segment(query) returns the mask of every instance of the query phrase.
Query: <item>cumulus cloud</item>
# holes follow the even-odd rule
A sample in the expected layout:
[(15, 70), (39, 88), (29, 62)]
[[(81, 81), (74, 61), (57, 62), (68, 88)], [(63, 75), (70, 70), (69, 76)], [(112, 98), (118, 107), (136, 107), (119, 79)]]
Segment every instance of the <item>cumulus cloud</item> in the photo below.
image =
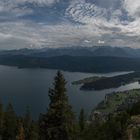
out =
[(139, 19), (140, 15), (140, 1), (138, 0), (132, 1), (134, 0), (124, 0), (124, 7), (131, 16), (138, 17)]
[(56, 3), (60, 1), (58, 0), (0, 0), (0, 16), (6, 14), (7, 17), (8, 15), (8, 18), (13, 17), (17, 17), (26, 15), (31, 14), (32, 14), (34, 9), (32, 8), (36, 6), (36, 7), (39, 6), (37, 7), (51, 6)]
[[(6, 49), (30, 47), (57, 47), (80, 46), (87, 46), (91, 47), (95, 45), (103, 45), (120, 46), (124, 46), (139, 47), (140, 39), (140, 9), (140, 4), (139, 0), (122, 0), (106, 0), (106, 5), (103, 0), (66, 0), (20, 0), (1, 0), (0, 3), (0, 49)], [(58, 15), (62, 17), (58, 20), (57, 20)], [(41, 15), (42, 20), (37, 20), (41, 17), (38, 16)]]
[[(92, 29), (96, 32), (97, 30), (100, 34), (100, 36), (99, 40), (103, 38), (108, 45), (112, 45), (123, 46), (123, 45), (128, 46), (132, 46), (133, 42), (137, 41), (136, 42), (134, 47), (139, 46), (139, 41), (140, 31), (139, 26), (140, 28), (140, 22), (139, 18), (140, 14), (140, 4), (139, 0), (134, 1), (132, 0), (125, 0), (121, 3), (121, 7), (119, 9), (117, 8), (112, 7), (108, 8), (104, 8), (103, 6), (98, 6), (94, 3), (91, 3), (83, 1), (78, 3), (73, 2), (67, 9), (66, 15), (71, 17), (73, 20), (90, 26), (92, 25)], [(101, 3), (102, 0), (100, 0)]]
[[(24, 45), (28, 45), (26, 47), (34, 46), (35, 47), (67, 47), (71, 46), (80, 45), (80, 46), (85, 45), (84, 39), (85, 40), (90, 39), (89, 43), (94, 42), (94, 40), (99, 35), (98, 31), (95, 35), (95, 32), (88, 27), (90, 26), (85, 26), (83, 27), (82, 25), (76, 26), (70, 25), (72, 24), (52, 25), (45, 25), (35, 24), (32, 22), (25, 22), (21, 21), (23, 22), (18, 22), (15, 24), (14, 22), (5, 24), (5, 23), (0, 25), (0, 32), (2, 32), (0, 35), (4, 37), (0, 38), (0, 44), (3, 43), (4, 45), (3, 47), (7, 45), (2, 42), (7, 42), (12, 45), (14, 45), (15, 48), (19, 47), (22, 48), (26, 46)], [(19, 43), (16, 45), (15, 46), (15, 41)], [(20, 44), (20, 40), (23, 44)], [(12, 27), (12, 31), (11, 29)]]

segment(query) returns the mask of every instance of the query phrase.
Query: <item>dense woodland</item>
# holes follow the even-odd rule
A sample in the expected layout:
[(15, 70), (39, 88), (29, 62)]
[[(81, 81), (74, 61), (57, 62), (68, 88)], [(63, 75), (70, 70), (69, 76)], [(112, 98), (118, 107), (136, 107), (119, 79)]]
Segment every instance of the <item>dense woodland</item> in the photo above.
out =
[(136, 58), (120, 57), (100, 56), (70, 56), (66, 55), (50, 57), (32, 56), (25, 55), (19, 54), (21, 55), (5, 54), (0, 54), (0, 63), (1, 65), (16, 66), (20, 68), (40, 68), (57, 69), (75, 72), (91, 72), (104, 73), (108, 72), (125, 71), (140, 71), (140, 58)]
[[(46, 113), (40, 115), (38, 120), (33, 120), (29, 108), (27, 110), (24, 116), (18, 116), (15, 112), (13, 107), (10, 103), (5, 110), (2, 104), (0, 104), (0, 139), (3, 140), (123, 140), (127, 139), (127, 129), (131, 122), (130, 121), (131, 116), (134, 115), (140, 114), (140, 103), (135, 104), (132, 108), (130, 108), (124, 112), (120, 113), (116, 115), (110, 115), (107, 121), (103, 122), (103, 121), (97, 119), (96, 121), (90, 121), (90, 119), (87, 119), (83, 109), (82, 108), (77, 120), (77, 118), (72, 110), (72, 108), (69, 103), (65, 88), (66, 82), (62, 73), (58, 72), (54, 80), (53, 88), (49, 90), (50, 103), (48, 109)], [(137, 131), (136, 135), (140, 138), (140, 131)]]

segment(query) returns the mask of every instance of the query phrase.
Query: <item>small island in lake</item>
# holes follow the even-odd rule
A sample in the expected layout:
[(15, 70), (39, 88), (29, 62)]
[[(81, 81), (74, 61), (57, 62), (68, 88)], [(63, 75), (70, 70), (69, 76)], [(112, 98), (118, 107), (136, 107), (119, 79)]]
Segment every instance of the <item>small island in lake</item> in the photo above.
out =
[(124, 85), (135, 82), (139, 82), (140, 80), (140, 72), (133, 72), (131, 73), (126, 74), (122, 75), (121, 75), (110, 77), (97, 77), (85, 78), (85, 79), (73, 82), (73, 84), (82, 84), (80, 89), (83, 90), (101, 90), (113, 88), (117, 88), (123, 85)]
[(100, 79), (103, 79), (107, 77), (92, 76), (94, 77), (90, 77), (86, 78), (76, 81), (72, 82), (73, 85), (79, 85), (88, 83), (96, 81)]

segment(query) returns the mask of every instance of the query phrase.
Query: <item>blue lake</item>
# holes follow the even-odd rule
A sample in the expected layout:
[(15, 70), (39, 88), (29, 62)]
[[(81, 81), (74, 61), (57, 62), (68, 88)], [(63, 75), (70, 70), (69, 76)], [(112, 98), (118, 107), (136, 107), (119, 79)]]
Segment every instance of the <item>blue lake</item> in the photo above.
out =
[[(19, 69), (15, 67), (1, 66), (0, 67), (0, 99), (4, 105), (7, 105), (9, 102), (13, 104), (14, 107), (16, 112), (20, 115), (24, 113), (27, 106), (29, 106), (32, 112), (32, 117), (37, 118), (40, 113), (45, 112), (46, 112), (48, 104), (49, 104), (48, 91), (49, 87), (51, 87), (53, 82), (54, 77), (56, 74), (57, 70), (43, 69)], [(63, 72), (64, 75), (67, 82), (67, 93), (69, 97), (70, 102), (76, 114), (78, 114), (81, 108), (84, 108), (87, 115), (89, 115), (90, 114), (92, 109), (100, 102), (104, 99), (105, 95), (106, 94), (115, 91), (120, 91), (132, 89), (140, 88), (140, 86), (138, 82), (137, 82), (123, 86), (120, 87), (116, 89), (110, 89), (99, 91), (81, 91), (79, 90), (79, 86), (75, 85), (72, 85), (71, 82), (92, 76), (113, 76), (123, 74), (128, 72), (121, 72), (102, 74), (89, 73), (69, 72)]]

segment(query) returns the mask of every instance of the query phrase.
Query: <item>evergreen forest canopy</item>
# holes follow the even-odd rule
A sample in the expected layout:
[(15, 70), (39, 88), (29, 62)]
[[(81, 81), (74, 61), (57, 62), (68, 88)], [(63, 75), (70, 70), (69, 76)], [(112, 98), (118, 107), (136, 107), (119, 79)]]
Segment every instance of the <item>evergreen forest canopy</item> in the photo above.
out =
[[(129, 135), (127, 131), (129, 126), (131, 123), (131, 116), (140, 114), (140, 103), (136, 104), (130, 109), (115, 115), (112, 115), (104, 122), (100, 120), (92, 121), (94, 120), (87, 119), (83, 109), (82, 108), (77, 120), (76, 117), (68, 100), (68, 97), (66, 93), (66, 87), (65, 89), (66, 82), (62, 73), (57, 71), (57, 75), (54, 79), (53, 88), (49, 89), (49, 93), (50, 103), (46, 113), (40, 115), (38, 120), (33, 120), (31, 116), (31, 112), (28, 107), (24, 116), (18, 116), (15, 112), (12, 104), (9, 104), (5, 110), (2, 104), (0, 104), (0, 139), (5, 140), (123, 140), (127, 140)], [(140, 139), (140, 129), (136, 130), (138, 131), (134, 131), (134, 136), (139, 137)]]

